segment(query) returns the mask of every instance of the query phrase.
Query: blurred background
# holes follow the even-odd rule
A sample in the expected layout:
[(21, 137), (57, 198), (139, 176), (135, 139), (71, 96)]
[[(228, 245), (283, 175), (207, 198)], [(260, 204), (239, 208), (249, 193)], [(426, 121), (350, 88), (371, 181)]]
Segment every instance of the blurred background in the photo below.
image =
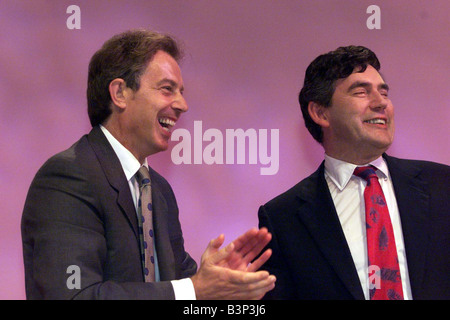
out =
[[(446, 0), (399, 0), (395, 1), (335, 0), (302, 1), (298, 0), (174, 0), (168, 1), (94, 0), (88, 1), (0, 0), (0, 299), (25, 299), (20, 219), (28, 188), (37, 170), (50, 156), (67, 148), (90, 130), (85, 97), (88, 63), (94, 52), (113, 35), (132, 28), (145, 28), (171, 34), (182, 43), (186, 54), (181, 66), (186, 89), (185, 93), (190, 109), (175, 126), (189, 130), (193, 139), (194, 121), (202, 121), (203, 131), (213, 127), (225, 134), (225, 129), (279, 129), (279, 171), (273, 175), (260, 175), (261, 164), (228, 164), (173, 164), (170, 151), (176, 143), (172, 141), (168, 151), (149, 157), (149, 164), (171, 183), (178, 200), (186, 247), (197, 262), (210, 239), (224, 232), (227, 243), (258, 223), (257, 214), (258, 207), (289, 188), (314, 171), (323, 160), (323, 150), (312, 138), (304, 127), (297, 98), (307, 65), (318, 55), (349, 44), (368, 46), (377, 54), (381, 62), (381, 70), (391, 89), (390, 96), (396, 109), (396, 138), (388, 153), (397, 157), (429, 160), (450, 164), (449, 138), (450, 106), (449, 73), (450, 41), (450, 2)], [(373, 14), (365, 12), (372, 3), (380, 8), (380, 29), (369, 29), (366, 24)], [(72, 4), (80, 8), (80, 29), (69, 29), (67, 23), (73, 22), (73, 11), (66, 11)]]

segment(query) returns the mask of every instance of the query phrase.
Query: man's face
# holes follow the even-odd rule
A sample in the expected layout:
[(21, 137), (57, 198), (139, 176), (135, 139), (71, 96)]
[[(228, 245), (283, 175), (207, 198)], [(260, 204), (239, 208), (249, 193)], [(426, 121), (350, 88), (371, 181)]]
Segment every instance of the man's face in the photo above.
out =
[(393, 143), (394, 129), (394, 108), (388, 96), (388, 87), (376, 69), (369, 65), (363, 73), (355, 72), (346, 78), (337, 81), (335, 91), (332, 97), (331, 106), (325, 110), (328, 118), (329, 126), (324, 129), (324, 146), (332, 150), (329, 155), (342, 160), (354, 163), (370, 161), (380, 156)]
[(150, 155), (167, 149), (169, 140), (171, 135), (171, 130), (182, 113), (189, 109), (182, 94), (184, 89), (181, 71), (177, 62), (167, 53), (159, 50), (148, 65), (140, 80), (140, 88), (135, 92), (128, 88), (127, 103), (128, 120), (127, 123), (127, 134), (129, 141), (127, 143), (139, 161)]

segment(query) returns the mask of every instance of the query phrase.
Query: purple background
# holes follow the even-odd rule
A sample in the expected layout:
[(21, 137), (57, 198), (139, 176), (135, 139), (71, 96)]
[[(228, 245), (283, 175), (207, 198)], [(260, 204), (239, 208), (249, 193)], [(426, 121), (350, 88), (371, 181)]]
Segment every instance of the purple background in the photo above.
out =
[[(396, 108), (396, 139), (388, 153), (395, 156), (429, 160), (450, 164), (449, 137), (450, 110), (448, 80), (450, 49), (450, 4), (448, 0), (418, 1), (324, 1), (268, 1), (263, 0), (225, 1), (2, 1), (0, 5), (0, 182), (0, 299), (25, 299), (20, 224), (21, 214), (28, 188), (35, 173), (47, 158), (69, 146), (90, 130), (86, 109), (85, 94), (88, 62), (93, 53), (111, 36), (130, 28), (147, 28), (172, 34), (184, 43), (186, 56), (181, 65), (190, 109), (177, 124), (176, 128), (187, 128), (193, 134), (193, 121), (203, 121), (203, 129), (216, 128), (224, 134), (226, 129), (279, 129), (280, 165), (277, 175), (263, 176), (259, 173), (261, 165), (173, 165), (169, 151), (148, 158), (150, 165), (166, 177), (173, 187), (178, 200), (187, 249), (198, 262), (209, 240), (224, 232), (227, 243), (249, 228), (257, 225), (257, 211), (259, 206), (292, 186), (316, 169), (323, 158), (323, 150), (310, 136), (304, 127), (297, 99), (307, 65), (318, 55), (344, 45), (354, 44), (367, 46), (376, 52), (381, 61), (383, 73), (391, 88), (390, 96)], [(381, 7), (381, 30), (368, 30), (366, 8), (373, 3)], [(81, 30), (68, 30), (66, 8), (74, 3), (81, 8)]]

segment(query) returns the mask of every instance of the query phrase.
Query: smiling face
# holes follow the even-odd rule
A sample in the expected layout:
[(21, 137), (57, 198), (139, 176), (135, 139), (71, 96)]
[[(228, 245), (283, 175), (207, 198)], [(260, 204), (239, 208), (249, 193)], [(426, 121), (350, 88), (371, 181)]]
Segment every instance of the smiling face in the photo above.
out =
[(182, 113), (189, 109), (182, 94), (184, 90), (180, 67), (174, 58), (164, 51), (157, 51), (140, 78), (140, 86), (138, 90), (134, 91), (124, 85), (118, 90), (119, 96), (123, 97), (117, 112), (113, 112), (110, 123), (114, 136), (142, 163), (147, 156), (167, 149), (172, 129)]
[(394, 130), (394, 108), (388, 96), (388, 87), (376, 69), (369, 65), (364, 72), (355, 72), (346, 78), (337, 81), (335, 91), (332, 97), (331, 106), (323, 110), (326, 125), (322, 126), (324, 136), (323, 144), (327, 154), (338, 159), (357, 164), (365, 164), (381, 156), (393, 142)]

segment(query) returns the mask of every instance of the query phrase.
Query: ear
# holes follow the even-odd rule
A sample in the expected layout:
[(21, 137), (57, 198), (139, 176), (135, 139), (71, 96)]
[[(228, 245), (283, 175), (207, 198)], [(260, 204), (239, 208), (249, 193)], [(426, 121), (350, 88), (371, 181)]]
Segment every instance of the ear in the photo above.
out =
[(111, 99), (113, 104), (121, 109), (125, 108), (127, 104), (126, 97), (126, 88), (127, 90), (126, 84), (124, 80), (120, 78), (115, 78), (117, 79), (112, 80), (109, 85), (109, 91)]
[(308, 105), (308, 112), (313, 121), (317, 124), (322, 127), (328, 127), (329, 123), (327, 111), (328, 108), (315, 102), (311, 101), (310, 101)]

